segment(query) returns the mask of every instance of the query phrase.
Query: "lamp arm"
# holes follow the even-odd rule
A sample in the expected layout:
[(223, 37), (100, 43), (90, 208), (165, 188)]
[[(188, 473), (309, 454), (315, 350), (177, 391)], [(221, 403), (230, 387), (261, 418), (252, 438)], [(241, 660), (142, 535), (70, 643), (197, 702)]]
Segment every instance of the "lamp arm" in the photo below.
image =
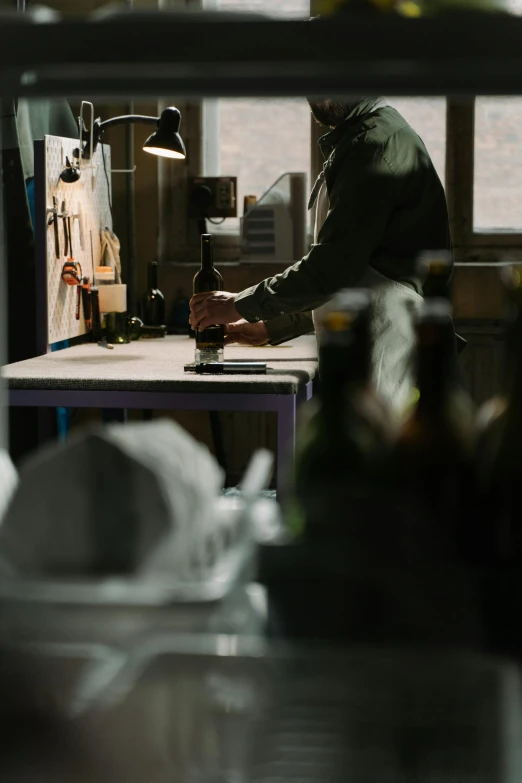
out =
[[(123, 115), (100, 122), (100, 118), (95, 119), (93, 125), (93, 152), (96, 151), (98, 145), (101, 141), (104, 131), (113, 126), (127, 124), (144, 124), (157, 125), (160, 118), (143, 115)], [(88, 153), (90, 141), (90, 134), (88, 130), (83, 128), (82, 139), (86, 142), (82, 153), (85, 158), (89, 157)]]
[(124, 124), (152, 124), (156, 125), (159, 121), (158, 117), (147, 116), (143, 115), (123, 115), (121, 116), (112, 118), (98, 124), (98, 133), (101, 133), (112, 126)]

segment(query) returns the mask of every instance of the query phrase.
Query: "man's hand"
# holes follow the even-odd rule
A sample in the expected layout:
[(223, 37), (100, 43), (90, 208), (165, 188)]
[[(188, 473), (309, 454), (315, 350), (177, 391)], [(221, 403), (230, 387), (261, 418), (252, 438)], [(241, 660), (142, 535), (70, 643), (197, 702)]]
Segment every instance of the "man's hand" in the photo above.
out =
[(243, 319), (233, 323), (227, 324), (225, 328), (225, 344), (237, 343), (245, 345), (256, 346), (261, 346), (269, 343), (269, 334), (265, 323), (262, 321), (250, 323)]
[(232, 323), (238, 321), (241, 317), (235, 306), (235, 302), (236, 294), (218, 291), (209, 293), (195, 294), (192, 298), (190, 304), (191, 313), (190, 318), (190, 324), (192, 328), (202, 330), (212, 325)]

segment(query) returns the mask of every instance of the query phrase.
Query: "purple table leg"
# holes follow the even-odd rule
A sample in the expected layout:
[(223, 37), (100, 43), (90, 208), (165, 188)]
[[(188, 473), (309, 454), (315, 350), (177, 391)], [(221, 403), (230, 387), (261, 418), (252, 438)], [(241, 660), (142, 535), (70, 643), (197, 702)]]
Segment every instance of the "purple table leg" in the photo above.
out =
[[(207, 393), (184, 393), (108, 390), (104, 391), (74, 390), (9, 390), (9, 405), (33, 407), (70, 407), (103, 408), (105, 420), (121, 421), (121, 412), (127, 409), (229, 411), (276, 411), (278, 426), (277, 443), (277, 490), (281, 492), (289, 461), (294, 457), (297, 408), (301, 403), (310, 399), (313, 392), (313, 384), (311, 380), (295, 395)], [(112, 417), (109, 412), (110, 408), (114, 409)]]
[(313, 385), (310, 381), (298, 395), (278, 395), (277, 422), (277, 490), (279, 495), (282, 490), (290, 467), (295, 455), (297, 414), (297, 409), (300, 404), (311, 399), (313, 392)]

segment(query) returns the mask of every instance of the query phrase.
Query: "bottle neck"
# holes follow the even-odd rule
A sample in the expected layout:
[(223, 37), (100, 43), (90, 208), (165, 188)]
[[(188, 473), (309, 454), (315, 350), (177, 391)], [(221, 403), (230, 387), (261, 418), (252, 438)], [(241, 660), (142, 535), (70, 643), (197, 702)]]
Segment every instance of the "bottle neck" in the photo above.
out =
[(148, 271), (149, 279), (149, 289), (158, 289), (158, 265), (154, 262), (150, 262)]
[(417, 359), (417, 387), (420, 393), (419, 408), (421, 412), (426, 411), (430, 413), (443, 407), (448, 399), (459, 387), (456, 347), (452, 326), (425, 324), (419, 328), (419, 339)]
[(213, 251), (212, 240), (202, 240), (201, 251), (201, 266), (202, 270), (209, 271), (213, 271), (214, 269)]

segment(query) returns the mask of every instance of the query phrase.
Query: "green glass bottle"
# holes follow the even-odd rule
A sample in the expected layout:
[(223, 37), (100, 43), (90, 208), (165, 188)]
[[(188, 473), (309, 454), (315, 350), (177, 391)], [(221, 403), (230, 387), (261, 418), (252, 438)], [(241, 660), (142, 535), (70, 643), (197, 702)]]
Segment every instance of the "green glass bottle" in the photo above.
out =
[(491, 536), (491, 549), (496, 563), (522, 564), (522, 515), (520, 511), (519, 489), (522, 484), (522, 268), (507, 268), (504, 277), (508, 296), (505, 373), (501, 393), (483, 406), (479, 414), (478, 460), (484, 510)]
[(388, 437), (386, 411), (373, 391), (370, 382), (370, 340), (371, 294), (362, 290), (346, 290), (336, 295), (322, 317), (319, 353), (320, 388), (318, 397), (309, 404), (307, 417), (298, 434), (293, 491), (286, 503), (288, 524), (295, 534), (303, 534), (308, 538), (343, 534), (351, 521), (368, 513), (368, 500), (379, 465), (383, 463)]
[[(211, 234), (201, 234), (201, 268), (195, 276), (193, 284), (194, 294), (211, 292), (223, 290), (223, 278), (214, 266), (212, 236)], [(196, 364), (207, 362), (222, 362), (224, 355), (224, 325), (212, 325), (203, 330), (196, 330), (196, 343), (195, 360)]]
[(449, 556), (455, 555), (466, 560), (475, 556), (472, 551), (476, 543), (470, 517), (476, 489), (474, 461), (475, 437), (475, 410), (472, 402), (460, 383), (451, 304), (445, 299), (432, 299), (424, 302), (416, 321), (417, 348), (416, 371), (416, 401), (406, 415), (397, 435), (391, 467), (400, 487), (402, 508), (411, 519), (440, 531)]
[(146, 326), (157, 327), (165, 326), (165, 301), (163, 293), (159, 290), (158, 281), (158, 266), (157, 262), (150, 262), (148, 268), (148, 288), (143, 296), (142, 305), (142, 321)]

